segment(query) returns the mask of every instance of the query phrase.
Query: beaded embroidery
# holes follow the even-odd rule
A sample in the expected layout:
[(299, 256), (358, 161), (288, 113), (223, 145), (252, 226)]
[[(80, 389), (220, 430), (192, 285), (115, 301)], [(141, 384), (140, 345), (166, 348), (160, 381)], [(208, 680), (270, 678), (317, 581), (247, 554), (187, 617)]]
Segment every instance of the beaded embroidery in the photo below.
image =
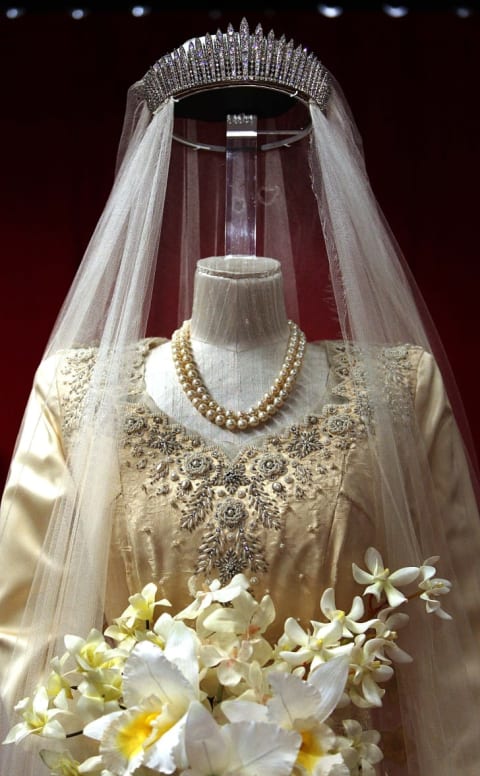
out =
[[(313, 498), (325, 484), (325, 478), (339, 477), (344, 455), (367, 433), (372, 413), (366, 390), (365, 376), (358, 358), (359, 351), (342, 343), (327, 343), (331, 374), (330, 395), (338, 402), (326, 404), (318, 413), (274, 436), (264, 437), (258, 445), (242, 448), (232, 461), (221, 449), (188, 431), (159, 410), (149, 408), (144, 386), (144, 363), (152, 341), (140, 343), (134, 359), (124, 412), (122, 442), (126, 467), (138, 471), (138, 481), (146, 499), (158, 500), (160, 510), (162, 500), (166, 499), (178, 509), (178, 535), (194, 534), (199, 538), (195, 572), (209, 579), (217, 576), (225, 584), (239, 571), (257, 576), (267, 571), (266, 543), (270, 534), (281, 532), (287, 507), (292, 501)], [(415, 349), (408, 346), (377, 350), (376, 364), (382, 377), (383, 399), (390, 407), (395, 418), (412, 409), (412, 354)], [(69, 433), (78, 421), (95, 360), (94, 348), (69, 352), (61, 372), (64, 383), (64, 427)]]

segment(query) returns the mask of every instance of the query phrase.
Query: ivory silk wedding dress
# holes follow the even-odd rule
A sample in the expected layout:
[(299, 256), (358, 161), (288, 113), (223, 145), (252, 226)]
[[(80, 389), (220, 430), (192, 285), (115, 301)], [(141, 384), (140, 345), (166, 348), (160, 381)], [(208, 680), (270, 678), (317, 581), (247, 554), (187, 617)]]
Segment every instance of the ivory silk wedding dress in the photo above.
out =
[[(176, 612), (189, 604), (189, 578), (202, 584), (244, 573), (257, 600), (268, 591), (276, 604), (277, 620), (269, 635), (278, 638), (285, 618), (293, 615), (303, 626), (318, 618), (321, 592), (333, 585), (338, 608), (348, 611), (359, 588), (352, 578), (352, 563), (362, 565), (366, 548), (376, 546), (391, 568), (415, 565), (440, 554), (439, 573), (454, 582), (447, 606), (454, 622), (414, 613), (403, 645), (415, 660), (398, 668), (382, 709), (358, 711), (382, 732), (384, 760), (375, 767), (388, 776), (474, 776), (480, 768), (478, 731), (480, 590), (478, 564), (480, 529), (469, 460), (452, 409), (459, 406), (435, 332), (368, 184), (358, 135), (338, 86), (312, 53), (242, 24), (241, 29), (199, 39), (162, 58), (130, 92), (115, 185), (37, 373), (14, 457), (2, 507), (0, 640), (6, 725), (14, 702), (32, 691), (53, 655), (61, 653), (64, 633), (84, 634), (121, 614), (128, 597), (153, 580)], [(146, 334), (170, 332), (172, 298), (179, 298), (179, 322), (191, 316), (191, 349), (205, 386), (195, 403), (175, 371), (175, 342)], [(35, 750), (2, 747), (2, 772), (34, 776), (41, 767)], [(287, 314), (309, 334), (307, 346), (287, 321)], [(281, 123), (291, 107), (302, 115), (301, 123)], [(238, 117), (236, 122), (225, 140), (225, 112)], [(268, 392), (275, 378), (289, 390)], [(204, 98), (199, 119), (193, 113)]]

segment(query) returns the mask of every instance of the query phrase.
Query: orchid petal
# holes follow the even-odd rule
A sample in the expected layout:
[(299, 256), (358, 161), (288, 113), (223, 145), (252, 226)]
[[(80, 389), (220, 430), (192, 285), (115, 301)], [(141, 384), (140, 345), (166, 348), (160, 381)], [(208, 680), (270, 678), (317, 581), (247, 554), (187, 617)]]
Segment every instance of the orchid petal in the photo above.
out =
[(372, 574), (365, 571), (360, 568), (354, 563), (352, 563), (352, 573), (355, 581), (359, 584), (363, 585), (372, 582)]
[(307, 635), (296, 620), (290, 616), (285, 622), (284, 629), (285, 633), (291, 641), (295, 644), (304, 645), (306, 641)]
[(420, 571), (419, 567), (405, 567), (395, 571), (389, 575), (389, 581), (393, 584), (402, 586), (407, 585), (411, 583), (418, 578)]
[(366, 552), (364, 557), (367, 568), (373, 573), (371, 574), (377, 575), (385, 570), (384, 563), (382, 557), (378, 551), (374, 547), (369, 547)]
[(333, 711), (337, 706), (339, 701), (342, 696), (347, 680), (349, 667), (349, 660), (348, 656), (341, 656), (332, 659), (326, 663), (318, 666), (310, 675), (308, 679), (309, 684), (314, 685), (319, 691), (321, 695), (321, 702), (317, 710), (316, 718), (322, 721), (328, 718)]
[(327, 588), (322, 595), (320, 603), (320, 607), (322, 612), (328, 617), (330, 614), (334, 614), (337, 609), (335, 599), (335, 593), (333, 588)]
[(295, 728), (296, 721), (307, 719), (312, 717), (322, 722), (317, 713), (322, 703), (322, 696), (318, 689), (310, 683), (290, 674), (283, 674), (275, 671), (269, 678), (270, 683), (275, 693), (272, 699), (268, 701), (267, 707), (269, 719), (282, 727), (290, 729)]
[[(179, 702), (183, 704), (196, 696), (194, 688), (180, 669), (166, 658), (162, 650), (157, 646), (148, 641), (142, 641), (134, 648), (125, 665), (124, 678), (124, 698), (126, 706), (132, 706), (140, 702), (143, 698), (154, 695), (162, 702), (177, 706)], [(179, 656), (179, 662), (184, 664), (185, 653)], [(193, 664), (196, 665), (196, 659), (193, 657)], [(187, 649), (187, 654), (191, 650)]]
[(247, 721), (264, 722), (268, 722), (268, 710), (266, 706), (255, 702), (243, 700), (231, 700), (225, 701), (221, 704), (221, 710), (229, 721), (233, 723)]
[(222, 727), (216, 723), (209, 712), (198, 702), (195, 702), (190, 706), (187, 716), (185, 726), (185, 745), (188, 763), (196, 773), (205, 774), (220, 774), (228, 770), (230, 751), (229, 740)]
[(384, 588), (384, 591), (387, 598), (388, 603), (390, 607), (394, 608), (399, 606), (407, 600), (405, 596), (399, 591), (389, 583), (387, 583)]
[[(225, 726), (231, 736), (239, 766), (236, 773), (246, 776), (289, 776), (295, 763), (301, 742), (301, 735), (292, 731), (287, 731), (268, 723), (250, 722), (231, 723)], [(230, 767), (229, 772), (235, 772), (234, 768)]]
[(351, 609), (348, 614), (348, 618), (355, 621), (364, 616), (365, 610), (364, 605), (361, 596), (355, 596), (353, 600)]

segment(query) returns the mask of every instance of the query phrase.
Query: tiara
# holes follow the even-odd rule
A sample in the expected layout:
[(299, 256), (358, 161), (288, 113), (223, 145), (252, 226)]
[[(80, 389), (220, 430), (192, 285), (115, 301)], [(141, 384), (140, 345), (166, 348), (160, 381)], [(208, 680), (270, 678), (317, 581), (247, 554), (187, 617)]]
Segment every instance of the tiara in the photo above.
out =
[(141, 90), (152, 113), (170, 96), (180, 98), (211, 87), (216, 88), (234, 86), (263, 86), (277, 89), (307, 101), (314, 100), (323, 110), (327, 104), (331, 89), (331, 76), (315, 55), (300, 45), (295, 46), (293, 40), (287, 41), (284, 35), (277, 40), (272, 30), (265, 37), (260, 23), (251, 35), (247, 20), (243, 17), (238, 33), (230, 23), (225, 34), (220, 30), (213, 36), (207, 33), (204, 37), (191, 40), (160, 59), (152, 66), (141, 81)]

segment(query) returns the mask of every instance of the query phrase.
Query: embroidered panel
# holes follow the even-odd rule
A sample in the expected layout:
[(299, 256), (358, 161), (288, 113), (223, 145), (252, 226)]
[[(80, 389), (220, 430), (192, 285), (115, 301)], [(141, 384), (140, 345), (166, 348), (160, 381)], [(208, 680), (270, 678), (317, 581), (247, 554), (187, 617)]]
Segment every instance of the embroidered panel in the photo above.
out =
[(198, 553), (195, 571), (209, 579), (217, 576), (225, 584), (237, 573), (263, 574), (268, 568), (264, 540), (270, 531), (281, 531), (288, 501), (313, 497), (325, 484), (326, 479), (337, 475), (344, 453), (355, 443), (363, 427), (349, 406), (327, 405), (321, 415), (311, 415), (304, 424), (292, 427), (282, 435), (268, 437), (259, 446), (245, 447), (232, 461), (219, 449), (210, 445), (160, 413), (153, 414), (143, 405), (130, 406), (125, 422), (124, 452), (128, 466), (135, 467), (141, 477), (142, 488), (147, 498), (167, 497), (179, 506), (179, 531), (198, 534)]

